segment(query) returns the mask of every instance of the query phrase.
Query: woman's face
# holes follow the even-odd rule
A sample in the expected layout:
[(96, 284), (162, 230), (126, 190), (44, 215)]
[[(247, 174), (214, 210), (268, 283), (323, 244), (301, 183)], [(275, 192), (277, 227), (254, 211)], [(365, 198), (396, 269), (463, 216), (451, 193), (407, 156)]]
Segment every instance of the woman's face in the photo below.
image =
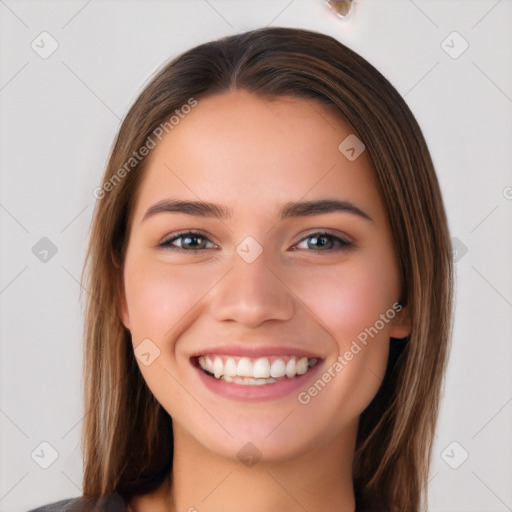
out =
[(340, 441), (357, 427), (358, 417), (375, 396), (385, 373), (390, 337), (402, 338), (410, 333), (405, 309), (399, 312), (400, 281), (391, 233), (367, 155), (353, 138), (351, 127), (318, 102), (288, 97), (271, 101), (243, 90), (203, 98), (153, 149), (136, 199), (124, 267), (122, 313), (123, 322), (130, 331), (139, 368), (152, 393), (172, 417), (174, 429), (213, 453), (233, 458), (256, 449), (269, 461), (290, 458)]

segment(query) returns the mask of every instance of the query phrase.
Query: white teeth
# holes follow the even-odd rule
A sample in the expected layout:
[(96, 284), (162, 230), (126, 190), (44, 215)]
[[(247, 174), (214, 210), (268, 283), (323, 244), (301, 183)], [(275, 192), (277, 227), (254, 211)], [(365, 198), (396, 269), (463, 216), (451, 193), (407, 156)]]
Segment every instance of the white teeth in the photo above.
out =
[(237, 375), (237, 365), (234, 359), (229, 357), (224, 365), (224, 375), (226, 376), (233, 377)]
[(271, 374), (271, 368), (269, 362), (267, 358), (259, 358), (254, 364), (254, 377), (257, 378), (269, 378)]
[(308, 359), (304, 357), (305, 358), (301, 358), (297, 363), (296, 368), (297, 374), (301, 375), (306, 373), (308, 369)]
[[(275, 378), (283, 377), (286, 373), (286, 367), (284, 361), (280, 359), (276, 359), (272, 364), (270, 368), (270, 375)], [(307, 362), (307, 357), (306, 360)]]
[(250, 360), (250, 359), (246, 357), (242, 357), (238, 363), (237, 370), (237, 374), (238, 376), (249, 377), (253, 377), (254, 373), (254, 370), (253, 365)]
[(295, 357), (292, 357), (288, 362), (286, 365), (286, 375), (289, 379), (290, 378), (294, 377), (296, 373), (296, 361)]
[(243, 377), (231, 377), (223, 375), (220, 380), (224, 380), (228, 382), (233, 382), (237, 384), (248, 385), (262, 385), (271, 383), (276, 382), (276, 379), (271, 378), (265, 379), (259, 379)]
[(312, 367), (317, 364), (318, 360), (314, 358), (309, 359), (306, 357), (297, 358), (294, 356), (282, 358), (275, 358), (271, 364), (269, 358), (263, 357), (253, 360), (247, 357), (236, 358), (236, 357), (217, 356), (215, 355), (211, 356), (207, 355), (198, 357), (199, 366), (204, 370), (213, 375), (216, 379), (220, 379), (241, 384), (254, 385), (268, 384), (276, 381), (276, 379), (289, 378), (305, 374)]
[(220, 357), (216, 357), (213, 363), (213, 372), (214, 376), (218, 379), (223, 373), (224, 369), (224, 365), (222, 360)]

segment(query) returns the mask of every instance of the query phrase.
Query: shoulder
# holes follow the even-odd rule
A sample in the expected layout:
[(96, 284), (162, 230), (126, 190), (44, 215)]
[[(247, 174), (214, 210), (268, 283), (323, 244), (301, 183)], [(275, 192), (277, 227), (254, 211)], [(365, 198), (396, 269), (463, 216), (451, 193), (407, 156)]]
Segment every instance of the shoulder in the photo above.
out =
[(98, 500), (86, 500), (84, 497), (70, 498), (41, 506), (41, 507), (29, 510), (28, 512), (127, 512), (127, 508), (124, 500), (118, 493), (114, 492), (97, 499)]
[(82, 498), (71, 498), (44, 505), (38, 508), (32, 509), (29, 512), (78, 512), (81, 510)]

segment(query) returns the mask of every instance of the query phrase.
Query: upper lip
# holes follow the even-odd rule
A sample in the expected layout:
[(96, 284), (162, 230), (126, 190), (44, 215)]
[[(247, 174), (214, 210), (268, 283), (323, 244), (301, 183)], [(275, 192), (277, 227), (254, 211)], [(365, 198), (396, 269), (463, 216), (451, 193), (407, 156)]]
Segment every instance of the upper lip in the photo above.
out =
[(230, 344), (231, 345), (222, 345), (211, 347), (206, 347), (199, 351), (194, 352), (190, 357), (197, 357), (208, 354), (232, 356), (255, 358), (259, 357), (278, 356), (286, 356), (286, 355), (302, 357), (315, 358), (320, 359), (321, 357), (309, 350), (300, 348), (282, 345), (262, 346)]

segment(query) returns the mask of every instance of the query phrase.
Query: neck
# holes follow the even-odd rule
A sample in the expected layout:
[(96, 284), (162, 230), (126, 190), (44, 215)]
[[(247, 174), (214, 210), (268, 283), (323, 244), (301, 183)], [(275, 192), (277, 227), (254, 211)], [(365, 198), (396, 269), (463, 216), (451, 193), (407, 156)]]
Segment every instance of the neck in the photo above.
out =
[(174, 427), (175, 448), (172, 475), (172, 485), (166, 482), (161, 494), (166, 504), (161, 508), (166, 511), (223, 512), (227, 510), (237, 510), (241, 512), (252, 512), (264, 510), (279, 510), (283, 512), (298, 512), (318, 510), (325, 512), (355, 512), (355, 502), (352, 477), (352, 467), (357, 429), (357, 421), (329, 443), (294, 458), (276, 462), (260, 460), (253, 465), (243, 463), (239, 460), (222, 457), (209, 451), (178, 427)]

